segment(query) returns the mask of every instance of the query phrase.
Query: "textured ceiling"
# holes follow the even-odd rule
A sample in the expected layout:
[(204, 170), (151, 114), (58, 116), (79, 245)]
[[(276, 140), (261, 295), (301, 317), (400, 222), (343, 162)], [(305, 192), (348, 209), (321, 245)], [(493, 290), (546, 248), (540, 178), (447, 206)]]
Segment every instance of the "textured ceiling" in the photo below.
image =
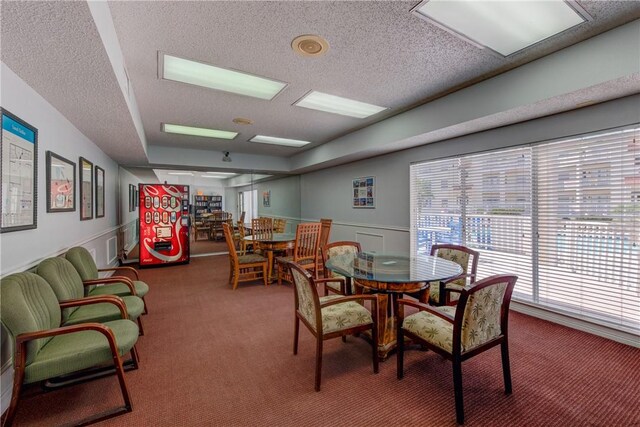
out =
[[(501, 58), (464, 42), (441, 29), (413, 16), (409, 11), (418, 2), (327, 2), (323, 1), (251, 2), (234, 1), (198, 2), (129, 2), (109, 2), (114, 23), (137, 99), (149, 145), (158, 145), (288, 156), (348, 133), (444, 94), (513, 68), (640, 17), (640, 8), (638, 2), (620, 1), (583, 1), (579, 3), (593, 16), (593, 20), (508, 59)], [(272, 101), (260, 100), (158, 79), (158, 51), (289, 82), (289, 86)], [(291, 106), (293, 102), (312, 89), (388, 107), (389, 111), (365, 120), (355, 119)], [(241, 132), (236, 139), (229, 142), (212, 139), (165, 134), (160, 131), (162, 121)], [(328, 40), (330, 48), (325, 57), (305, 58), (292, 53), (290, 42), (300, 34), (319, 34)], [(256, 134), (314, 141), (313, 145), (297, 149), (245, 142)], [(235, 117), (247, 117), (255, 121), (252, 126), (239, 126), (230, 121)], [(535, 113), (542, 115), (554, 113), (537, 108)]]
[(1, 56), (2, 61), (76, 126), (82, 133), (96, 143), (108, 155), (121, 164), (145, 164), (147, 159), (94, 22), (85, 2), (13, 2), (1, 1), (0, 5), (2, 13), (1, 38), (2, 43)]

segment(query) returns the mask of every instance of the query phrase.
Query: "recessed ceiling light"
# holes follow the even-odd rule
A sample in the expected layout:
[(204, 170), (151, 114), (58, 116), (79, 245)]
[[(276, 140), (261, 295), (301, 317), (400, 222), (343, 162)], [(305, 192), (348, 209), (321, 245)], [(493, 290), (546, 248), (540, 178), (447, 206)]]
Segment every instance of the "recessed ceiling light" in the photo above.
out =
[(257, 135), (249, 140), (251, 142), (262, 143), (295, 147), (301, 147), (310, 143), (309, 141), (281, 138), (261, 135)]
[(327, 41), (321, 37), (316, 35), (302, 35), (295, 38), (292, 42), (291, 46), (294, 51), (300, 55), (310, 57), (317, 57), (325, 54), (329, 48), (329, 45)]
[(411, 10), (414, 14), (480, 47), (486, 47), (506, 57), (584, 22), (591, 17), (574, 1), (569, 2), (561, 0), (529, 1), (462, 1), (426, 0)]
[(186, 135), (214, 138), (231, 140), (235, 138), (238, 134), (237, 132), (234, 132), (203, 128), (164, 123), (162, 129), (165, 133), (170, 133)]
[(209, 88), (268, 100), (272, 99), (286, 87), (286, 83), (238, 71), (231, 70), (204, 63), (163, 54), (162, 78)]
[(294, 105), (310, 109), (318, 110), (358, 118), (365, 118), (378, 113), (388, 108), (349, 99), (316, 91), (311, 91), (301, 99), (294, 103)]
[(234, 123), (242, 125), (252, 125), (253, 123), (253, 121), (252, 120), (247, 118), (237, 117), (232, 120), (233, 122)]
[(168, 172), (168, 175), (183, 176), (193, 176), (194, 174), (190, 172)]

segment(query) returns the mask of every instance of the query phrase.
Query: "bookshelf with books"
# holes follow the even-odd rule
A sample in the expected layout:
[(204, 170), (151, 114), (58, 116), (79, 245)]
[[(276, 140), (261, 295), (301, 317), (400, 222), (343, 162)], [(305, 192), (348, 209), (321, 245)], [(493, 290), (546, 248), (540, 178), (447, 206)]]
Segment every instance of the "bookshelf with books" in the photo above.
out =
[(194, 196), (194, 201), (193, 205), (194, 211), (194, 217), (195, 221), (199, 221), (203, 219), (203, 214), (209, 214), (218, 211), (222, 211), (222, 196), (195, 195)]

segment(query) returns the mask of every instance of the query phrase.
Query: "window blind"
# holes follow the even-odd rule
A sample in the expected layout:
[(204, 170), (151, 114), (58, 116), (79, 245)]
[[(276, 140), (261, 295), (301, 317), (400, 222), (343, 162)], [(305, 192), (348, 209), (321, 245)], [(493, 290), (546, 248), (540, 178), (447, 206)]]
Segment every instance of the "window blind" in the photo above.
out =
[(432, 244), (440, 242), (459, 243), (480, 251), (478, 278), (496, 274), (513, 273), (519, 276), (513, 299), (534, 304), (582, 319), (640, 334), (640, 128), (635, 127), (524, 147), (414, 164), (410, 167), (411, 199), (411, 245), (413, 253), (428, 253)]

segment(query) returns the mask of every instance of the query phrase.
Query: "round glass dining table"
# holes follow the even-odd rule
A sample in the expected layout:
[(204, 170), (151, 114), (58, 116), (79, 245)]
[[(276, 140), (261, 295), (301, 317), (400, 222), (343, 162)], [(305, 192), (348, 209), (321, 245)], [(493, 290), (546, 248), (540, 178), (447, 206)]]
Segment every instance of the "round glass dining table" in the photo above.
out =
[(396, 300), (404, 293), (416, 295), (423, 302), (427, 301), (430, 282), (436, 282), (450, 279), (462, 274), (462, 267), (456, 263), (436, 257), (425, 255), (411, 256), (399, 253), (362, 252), (356, 255), (352, 254), (335, 255), (326, 261), (325, 267), (331, 271), (347, 278), (347, 292), (351, 292), (351, 281), (353, 281), (356, 293), (361, 293), (365, 290), (374, 293), (379, 293), (378, 318), (379, 355), (383, 361), (396, 346), (396, 314), (394, 310)]

